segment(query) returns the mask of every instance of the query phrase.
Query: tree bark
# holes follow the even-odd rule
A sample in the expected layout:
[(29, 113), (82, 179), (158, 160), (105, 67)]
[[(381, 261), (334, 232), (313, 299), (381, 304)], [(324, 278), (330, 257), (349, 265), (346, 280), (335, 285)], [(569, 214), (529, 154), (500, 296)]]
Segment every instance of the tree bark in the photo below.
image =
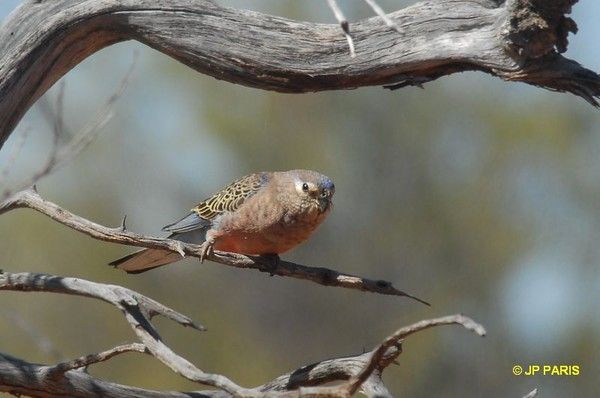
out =
[(267, 90), (296, 93), (384, 85), (394, 88), (421, 84), (452, 73), (470, 70), (480, 70), (506, 80), (520, 81), (553, 90), (570, 92), (595, 105), (600, 94), (600, 76), (559, 54), (566, 49), (568, 33), (576, 30), (575, 22), (565, 16), (577, 0), (508, 0), (504, 2), (489, 0), (428, 0), (389, 14), (400, 32), (387, 26), (381, 18), (376, 17), (350, 24), (350, 29), (356, 48), (356, 56), (351, 58), (343, 31), (339, 26), (296, 21), (249, 11), (222, 7), (206, 0), (54, 0), (50, 1), (28, 1), (12, 13), (0, 31), (0, 146), (4, 143), (27, 109), (52, 85), (79, 62), (100, 49), (121, 41), (136, 40), (162, 52), (205, 74), (235, 83)]
[(67, 397), (80, 398), (91, 398), (95, 397), (114, 398), (217, 398), (232, 396), (222, 391), (183, 392), (165, 391), (155, 391), (123, 385), (95, 378), (87, 373), (77, 370), (68, 371), (58, 377), (51, 377), (52, 366), (33, 364), (11, 356), (7, 354), (0, 353), (0, 391), (12, 394), (17, 396), (22, 395), (39, 398)]
[[(187, 243), (167, 238), (159, 238), (141, 235), (128, 231), (124, 225), (115, 229), (100, 225), (70, 212), (49, 201), (44, 200), (35, 190), (29, 189), (15, 194), (4, 202), (0, 202), (0, 215), (6, 212), (20, 208), (31, 208), (49, 217), (58, 222), (95, 239), (134, 246), (166, 250), (181, 254), (182, 258), (186, 255), (198, 258), (202, 256), (202, 249), (200, 245)], [(247, 269), (254, 269), (274, 275), (297, 278), (310, 281), (326, 286), (335, 286), (379, 294), (408, 297), (430, 307), (429, 303), (415, 296), (395, 288), (390, 281), (370, 279), (336, 271), (328, 268), (308, 266), (261, 256), (247, 256), (235, 253), (215, 251), (207, 256), (208, 260), (233, 267)]]
[[(331, 359), (308, 365), (255, 388), (244, 388), (223, 375), (205, 372), (170, 349), (160, 336), (152, 321), (153, 316), (161, 315), (184, 326), (189, 326), (201, 331), (205, 329), (186, 316), (150, 298), (124, 287), (93, 282), (84, 279), (32, 273), (7, 273), (0, 270), (0, 291), (46, 292), (93, 298), (107, 302), (121, 311), (140, 342), (121, 345), (100, 353), (91, 354), (52, 366), (35, 364), (8, 355), (0, 353), (0, 392), (44, 398), (58, 396), (86, 398), (107, 397), (152, 397), (161, 396), (159, 392), (121, 385), (94, 378), (80, 370), (93, 364), (109, 360), (115, 356), (129, 352), (144, 353), (155, 357), (174, 372), (194, 382), (220, 389), (212, 391), (196, 391), (193, 397), (247, 397), (297, 398), (301, 396), (338, 397), (348, 398), (359, 391), (369, 397), (392, 397), (381, 378), (382, 372), (397, 359), (401, 352), (402, 341), (411, 335), (430, 328), (445, 325), (458, 325), (482, 337), (487, 333), (483, 326), (460, 314), (425, 320), (398, 329), (373, 350), (359, 355)], [(188, 393), (164, 392), (164, 397), (181, 397)], [(326, 384), (335, 381), (344, 381), (334, 387)]]

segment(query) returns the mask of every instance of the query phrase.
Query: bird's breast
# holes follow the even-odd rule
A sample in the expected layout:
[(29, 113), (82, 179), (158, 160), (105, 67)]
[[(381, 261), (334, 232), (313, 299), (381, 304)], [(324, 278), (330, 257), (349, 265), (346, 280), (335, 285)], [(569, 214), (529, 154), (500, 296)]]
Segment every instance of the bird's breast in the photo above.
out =
[(215, 244), (215, 250), (227, 251), (245, 254), (277, 254), (285, 252), (291, 249), (307, 239), (326, 217), (326, 213), (312, 212), (291, 212), (280, 209), (253, 207), (249, 207), (244, 212), (228, 218), (224, 218), (218, 222), (219, 238)]

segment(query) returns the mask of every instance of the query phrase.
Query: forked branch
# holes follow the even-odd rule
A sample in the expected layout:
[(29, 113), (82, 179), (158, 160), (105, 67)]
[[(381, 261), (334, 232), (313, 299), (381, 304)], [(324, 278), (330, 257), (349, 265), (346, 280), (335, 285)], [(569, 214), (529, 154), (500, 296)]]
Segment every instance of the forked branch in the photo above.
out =
[[(391, 397), (381, 378), (384, 369), (394, 362), (401, 353), (401, 341), (410, 335), (430, 327), (453, 324), (462, 326), (482, 336), (486, 333), (482, 326), (462, 315), (456, 315), (422, 321), (400, 329), (388, 337), (372, 351), (360, 355), (326, 360), (303, 367), (260, 386), (252, 388), (241, 387), (223, 375), (206, 373), (175, 353), (163, 342), (151, 321), (152, 316), (160, 314), (185, 326), (203, 329), (187, 317), (141, 294), (119, 286), (102, 284), (81, 279), (41, 274), (0, 272), (0, 290), (58, 293), (95, 298), (110, 303), (120, 310), (141, 342), (122, 345), (96, 354), (92, 354), (54, 365), (42, 365), (32, 364), (5, 354), (0, 354), (0, 391), (45, 398), (52, 394), (75, 397), (184, 397), (288, 397), (293, 398), (302, 396), (349, 397), (359, 390), (371, 397)], [(125, 386), (94, 378), (80, 369), (127, 352), (145, 353), (152, 355), (175, 372), (192, 381), (220, 389), (211, 391), (197, 391), (192, 393), (160, 392)], [(324, 385), (336, 381), (341, 383), (335, 385)]]

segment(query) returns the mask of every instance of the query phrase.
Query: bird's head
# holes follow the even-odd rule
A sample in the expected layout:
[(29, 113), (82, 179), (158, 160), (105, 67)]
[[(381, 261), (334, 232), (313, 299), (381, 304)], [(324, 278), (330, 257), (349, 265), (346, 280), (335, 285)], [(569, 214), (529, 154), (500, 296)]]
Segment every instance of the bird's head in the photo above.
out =
[(335, 190), (334, 183), (326, 176), (316, 172), (308, 170), (294, 170), (293, 172), (295, 176), (294, 181), (294, 185), (296, 192), (303, 202), (313, 208), (317, 209), (319, 213), (326, 213), (332, 208), (332, 200)]

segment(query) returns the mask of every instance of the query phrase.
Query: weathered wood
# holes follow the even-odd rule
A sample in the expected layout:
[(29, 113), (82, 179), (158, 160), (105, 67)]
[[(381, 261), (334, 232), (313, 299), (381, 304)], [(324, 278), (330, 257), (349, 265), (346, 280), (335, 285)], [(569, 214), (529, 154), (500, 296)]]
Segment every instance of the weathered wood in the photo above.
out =
[(96, 378), (87, 373), (80, 371), (69, 371), (55, 378), (51, 374), (52, 366), (43, 365), (30, 363), (0, 352), (0, 392), (8, 393), (18, 396), (23, 395), (38, 398), (70, 397), (77, 398), (94, 398), (98, 397), (109, 398), (226, 398), (232, 396), (222, 391), (182, 392), (148, 390), (114, 383)]
[[(77, 398), (133, 398), (229, 398), (233, 396), (225, 391), (209, 390), (189, 392), (157, 391), (119, 384), (96, 378), (87, 373), (76, 370), (71, 370), (59, 375), (53, 375), (54, 366), (30, 363), (6, 354), (0, 353), (0, 392), (4, 392), (42, 398), (65, 396)], [(254, 389), (258, 395), (278, 397), (304, 386), (316, 386), (336, 381), (347, 380), (362, 369), (372, 353), (370, 352), (356, 356), (332, 359), (305, 366)], [(380, 373), (376, 372), (363, 384), (362, 389), (367, 396), (392, 397), (382, 381)], [(400, 350), (392, 348), (386, 355), (387, 365), (398, 357)], [(298, 394), (290, 394), (291, 397)]]
[[(5, 201), (0, 203), (0, 215), (5, 212), (19, 208), (31, 208), (48, 216), (54, 220), (75, 230), (99, 240), (140, 247), (169, 250), (184, 255), (200, 258), (202, 254), (201, 245), (185, 243), (177, 240), (140, 235), (129, 231), (122, 227), (118, 228), (108, 228), (71, 213), (55, 204), (45, 200), (34, 190), (26, 190), (17, 193)], [(216, 251), (205, 257), (209, 260), (229, 266), (246, 269), (254, 269), (274, 275), (297, 278), (310, 281), (327, 286), (335, 286), (386, 295), (402, 296), (407, 297), (428, 305), (426, 301), (395, 288), (391, 282), (360, 277), (326, 268), (307, 266), (281, 260), (275, 262), (271, 257), (249, 256), (233, 253)]]
[[(9, 273), (0, 271), (0, 291), (47, 292), (94, 298), (110, 303), (121, 311), (141, 342), (121, 345), (97, 354), (91, 354), (54, 365), (42, 365), (30, 363), (0, 352), (0, 392), (40, 397), (66, 396), (82, 398), (101, 397), (181, 397), (188, 393), (168, 392), (164, 393), (121, 385), (94, 378), (78, 369), (96, 363), (106, 361), (115, 356), (128, 352), (146, 353), (153, 356), (173, 371), (194, 382), (218, 388), (220, 391), (197, 391), (189, 396), (198, 397), (248, 397), (297, 398), (302, 396), (337, 397), (349, 397), (359, 390), (368, 397), (392, 397), (381, 378), (383, 371), (401, 355), (401, 341), (411, 335), (432, 327), (446, 325), (459, 325), (481, 336), (485, 335), (485, 328), (471, 319), (459, 314), (421, 321), (399, 329), (388, 337), (372, 351), (358, 355), (326, 360), (305, 366), (265, 384), (252, 388), (241, 387), (223, 375), (206, 373), (175, 353), (163, 342), (151, 321), (152, 316), (160, 314), (183, 325), (202, 329), (185, 316), (151, 299), (124, 287), (93, 282), (84, 279), (33, 273)], [(336, 386), (326, 385), (335, 381), (344, 381)]]
[(568, 32), (576, 30), (575, 22), (564, 16), (577, 0), (508, 0), (504, 2), (489, 0), (427, 0), (389, 15), (401, 32), (389, 27), (379, 16), (353, 23), (349, 27), (356, 49), (356, 57), (350, 57), (347, 42), (339, 26), (296, 21), (249, 11), (222, 7), (206, 0), (54, 0), (50, 1), (28, 1), (12, 13), (0, 31), (0, 146), (4, 142), (27, 110), (54, 82), (87, 56), (113, 43), (128, 40), (137, 40), (215, 78), (262, 89), (286, 92), (304, 92), (352, 88), (371, 85), (389, 85), (393, 88), (416, 85), (453, 73), (468, 70), (479, 70), (509, 80), (520, 81), (553, 90), (572, 92), (595, 105), (600, 92), (600, 76), (559, 54), (566, 49)]

